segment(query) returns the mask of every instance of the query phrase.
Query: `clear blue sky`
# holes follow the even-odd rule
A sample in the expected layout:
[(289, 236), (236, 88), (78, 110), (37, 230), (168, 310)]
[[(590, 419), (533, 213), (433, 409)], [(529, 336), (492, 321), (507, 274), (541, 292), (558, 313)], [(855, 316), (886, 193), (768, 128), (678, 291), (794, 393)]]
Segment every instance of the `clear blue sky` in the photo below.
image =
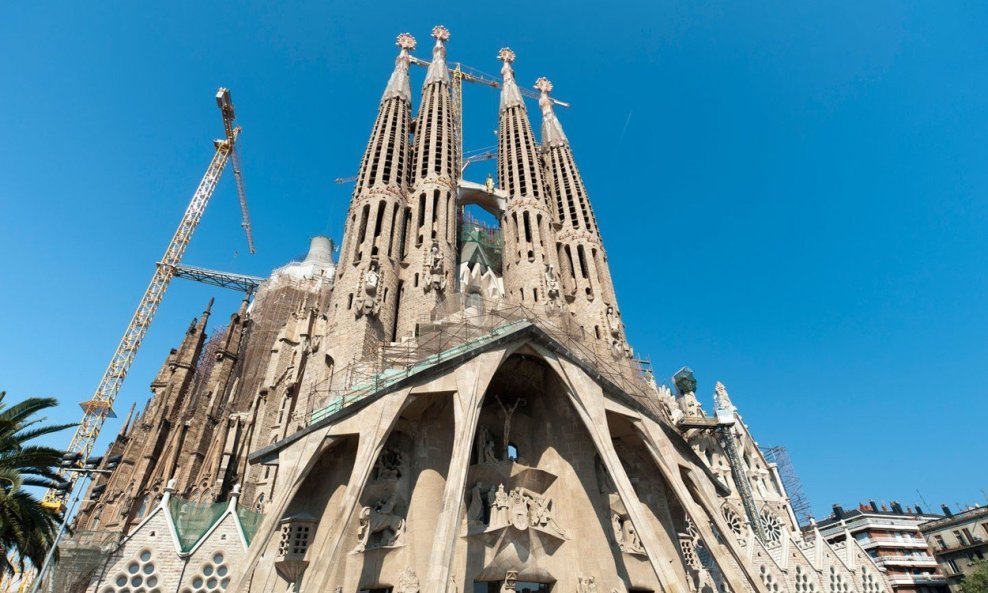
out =
[[(978, 2), (710, 2), (650, 0), (636, 3), (424, 3), (297, 2), (275, 7), (273, 3), (129, 2), (7, 3), (0, 28), (0, 382), (13, 398), (48, 394), (60, 398), (59, 421), (78, 418), (77, 402), (89, 397), (212, 152), (222, 126), (212, 97), (218, 85), (230, 86), (244, 130), (241, 149), (259, 253), (247, 257), (231, 177), (224, 178), (186, 257), (189, 264), (262, 275), (305, 250), (309, 235), (325, 232), (339, 239), (351, 188), (334, 185), (333, 178), (354, 174), (395, 55), (394, 36), (408, 30), (420, 40), (418, 55), (428, 57), (430, 27), (441, 22), (452, 31), (448, 57), (496, 73), (499, 47), (516, 49), (518, 79), (527, 84), (546, 74), (573, 108), (560, 113), (599, 218), (631, 341), (641, 355), (649, 355), (660, 378), (686, 364), (695, 370), (707, 406), (715, 380), (723, 380), (761, 444), (787, 445), (817, 513), (870, 498), (916, 503), (918, 488), (930, 504), (984, 501), (986, 452), (985, 399), (988, 382), (988, 102), (988, 7)], [(237, 307), (237, 295), (176, 280), (119, 399), (119, 411), (147, 397), (149, 380), (190, 321), (215, 294), (218, 325)], [(498, 97), (487, 88), (466, 89), (466, 148), (494, 145)], [(481, 181), (489, 167), (476, 166), (471, 177)]]

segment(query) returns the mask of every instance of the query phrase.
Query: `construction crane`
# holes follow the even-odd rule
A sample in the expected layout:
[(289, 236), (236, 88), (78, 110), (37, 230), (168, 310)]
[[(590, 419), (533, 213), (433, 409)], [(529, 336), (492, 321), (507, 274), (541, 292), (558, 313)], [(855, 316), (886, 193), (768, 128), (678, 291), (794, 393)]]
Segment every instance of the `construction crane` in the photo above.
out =
[[(232, 160), (242, 216), (242, 226), (246, 235), (250, 254), (255, 252), (242, 176), (236, 151), (236, 143), (242, 128), (234, 125), (235, 113), (229, 90), (221, 87), (216, 94), (216, 102), (221, 111), (226, 138), (214, 141), (215, 153), (155, 271), (92, 397), (82, 403), (83, 417), (67, 448), (68, 453), (80, 453), (83, 460), (88, 458), (106, 419), (113, 416), (112, 407), (171, 280), (175, 275), (184, 254), (228, 161)], [(63, 468), (58, 471), (62, 487), (48, 490), (42, 503), (62, 512), (79, 475), (70, 468)]]

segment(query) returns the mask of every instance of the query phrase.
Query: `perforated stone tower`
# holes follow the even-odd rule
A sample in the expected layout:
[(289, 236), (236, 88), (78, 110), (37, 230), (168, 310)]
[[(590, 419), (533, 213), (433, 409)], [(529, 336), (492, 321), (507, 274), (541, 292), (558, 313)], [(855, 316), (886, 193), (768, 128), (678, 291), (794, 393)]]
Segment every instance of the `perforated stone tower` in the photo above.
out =
[[(674, 376), (675, 394), (632, 359), (598, 226), (569, 142), (553, 109), (550, 81), (539, 78), (542, 142), (537, 144), (513, 67), (515, 52), (502, 48), (497, 186), (461, 180), (454, 77), (446, 64), (447, 29), (435, 27), (432, 57), (428, 61), (417, 119), (411, 120), (411, 34), (398, 36), (399, 55), (381, 101), (354, 188), (335, 277), (325, 238), (315, 241), (308, 259), (279, 268), (262, 287), (254, 303), (235, 314), (209, 369), (199, 355), (207, 346), (203, 320), (193, 326), (156, 381), (151, 405), (138, 422), (161, 443), (164, 459), (145, 459), (127, 430), (114, 445), (125, 459), (82, 514), (88, 528), (109, 515), (125, 535), (87, 586), (98, 593), (124, 593), (131, 565), (185, 592), (484, 593), (888, 593), (888, 583), (852, 537), (839, 547), (801, 534), (779, 475), (762, 454), (723, 386), (717, 383), (712, 416), (698, 402), (693, 372), (683, 369)], [(461, 208), (479, 204), (501, 227), (469, 230), (485, 244), (460, 250)], [(483, 259), (483, 283), (466, 265)]]

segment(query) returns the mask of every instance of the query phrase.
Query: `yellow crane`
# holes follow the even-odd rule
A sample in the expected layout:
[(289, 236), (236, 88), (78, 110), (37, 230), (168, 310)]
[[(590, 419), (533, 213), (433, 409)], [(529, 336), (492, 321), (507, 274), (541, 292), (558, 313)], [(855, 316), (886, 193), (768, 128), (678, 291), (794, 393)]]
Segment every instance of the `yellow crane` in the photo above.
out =
[[(84, 415), (67, 448), (68, 455), (77, 454), (83, 463), (90, 455), (96, 440), (107, 418), (113, 416), (112, 407), (159, 306), (205, 210), (228, 161), (232, 161), (242, 216), (242, 226), (245, 232), (250, 253), (255, 252), (241, 169), (235, 145), (242, 129), (235, 125), (235, 109), (228, 89), (220, 88), (216, 94), (216, 102), (222, 114), (225, 138), (214, 141), (215, 153), (155, 271), (92, 397), (81, 404)], [(59, 469), (62, 487), (48, 490), (42, 503), (61, 512), (80, 474), (72, 468)]]

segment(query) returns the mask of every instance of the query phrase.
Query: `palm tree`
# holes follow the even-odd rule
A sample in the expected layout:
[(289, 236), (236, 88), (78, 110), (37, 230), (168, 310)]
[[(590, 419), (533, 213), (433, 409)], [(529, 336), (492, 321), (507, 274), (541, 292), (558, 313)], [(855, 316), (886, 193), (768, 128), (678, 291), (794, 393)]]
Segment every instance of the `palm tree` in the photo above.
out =
[(61, 482), (56, 472), (64, 452), (54, 448), (29, 444), (33, 439), (74, 426), (70, 424), (42, 426), (46, 418), (35, 415), (58, 404), (54, 398), (30, 398), (9, 407), (3, 402), (6, 392), (0, 391), (0, 543), (3, 553), (0, 557), (0, 578), (23, 570), (25, 559), (35, 566), (40, 566), (52, 545), (62, 518), (61, 511), (43, 505), (25, 487), (51, 488)]

